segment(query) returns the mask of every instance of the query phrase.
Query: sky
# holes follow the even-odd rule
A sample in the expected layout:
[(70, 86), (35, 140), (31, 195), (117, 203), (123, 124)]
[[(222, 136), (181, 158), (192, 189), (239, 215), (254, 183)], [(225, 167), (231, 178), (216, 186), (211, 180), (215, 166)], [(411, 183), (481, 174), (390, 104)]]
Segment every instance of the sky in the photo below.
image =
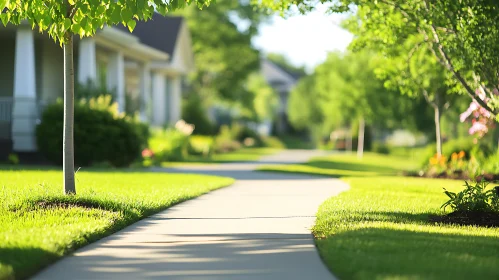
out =
[(325, 8), (320, 7), (316, 10), (305, 15), (297, 15), (284, 19), (276, 15), (271, 22), (260, 26), (259, 35), (253, 39), (253, 44), (265, 53), (273, 52), (283, 54), (294, 64), (298, 66), (304, 65), (309, 71), (325, 60), (328, 52), (336, 50), (344, 51), (352, 39), (352, 35), (347, 31), (338, 26), (343, 16), (337, 14), (329, 15), (325, 15)]

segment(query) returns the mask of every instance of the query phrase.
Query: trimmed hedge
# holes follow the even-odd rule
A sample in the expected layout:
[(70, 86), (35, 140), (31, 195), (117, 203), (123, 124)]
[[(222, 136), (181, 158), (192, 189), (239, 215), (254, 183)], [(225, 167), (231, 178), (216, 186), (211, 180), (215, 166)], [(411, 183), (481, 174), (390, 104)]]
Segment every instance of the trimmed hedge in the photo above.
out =
[[(74, 110), (74, 142), (75, 164), (78, 166), (88, 166), (97, 163), (109, 163), (114, 166), (119, 167), (129, 166), (134, 161), (139, 158), (142, 149), (148, 136), (148, 129), (147, 125), (138, 123), (117, 114), (113, 114), (111, 109), (98, 108), (82, 102), (76, 102)], [(63, 105), (61, 101), (48, 106), (42, 115), (41, 123), (38, 126), (36, 132), (36, 138), (39, 151), (49, 160), (57, 164), (62, 164), (63, 116)]]

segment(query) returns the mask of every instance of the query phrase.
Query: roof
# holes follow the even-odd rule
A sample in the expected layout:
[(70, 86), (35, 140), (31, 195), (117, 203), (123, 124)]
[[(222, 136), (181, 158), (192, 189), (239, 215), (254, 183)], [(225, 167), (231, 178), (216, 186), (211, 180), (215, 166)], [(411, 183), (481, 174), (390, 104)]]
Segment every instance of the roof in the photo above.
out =
[(276, 67), (280, 70), (284, 72), (290, 76), (296, 81), (302, 78), (302, 74), (291, 71), (283, 67), (277, 63), (274, 62), (268, 59), (264, 59)]
[[(183, 19), (182, 17), (165, 17), (155, 12), (149, 21), (138, 21), (135, 28), (132, 33), (134, 36), (138, 37), (141, 42), (153, 48), (166, 52), (172, 57), (178, 37)], [(128, 28), (122, 25), (118, 25), (115, 27), (123, 31), (129, 32)]]

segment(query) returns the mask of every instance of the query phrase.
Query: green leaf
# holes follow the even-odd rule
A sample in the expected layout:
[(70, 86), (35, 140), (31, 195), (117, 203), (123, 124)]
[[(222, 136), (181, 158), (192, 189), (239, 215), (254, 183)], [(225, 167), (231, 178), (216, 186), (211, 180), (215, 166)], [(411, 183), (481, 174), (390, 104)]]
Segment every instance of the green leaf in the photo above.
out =
[(6, 7), (8, 6), (9, 2), (9, 0), (0, 0), (0, 10), (2, 10)]
[(103, 6), (99, 6), (96, 11), (96, 14), (99, 15), (103, 15), (105, 12), (105, 7)]
[(64, 21), (63, 26), (63, 30), (64, 32), (68, 30), (71, 26), (71, 20), (68, 18), (67, 17)]
[(75, 1), (73, 0), (68, 0), (68, 3), (72, 6), (76, 5), (75, 4)]
[(72, 33), (77, 34), (79, 34), (81, 27), (78, 23), (74, 23), (71, 27), (71, 29)]
[(133, 14), (131, 10), (127, 8), (123, 8), (125, 9), (122, 9), (121, 14), (121, 19), (123, 22), (127, 22), (131, 20), (133, 16)]
[(121, 22), (122, 21), (121, 12), (119, 8), (117, 7), (115, 7), (110, 17), (111, 21), (116, 24), (117, 23)]
[(0, 19), (2, 22), (5, 27), (8, 23), (10, 18), (10, 14), (0, 14)]
[(133, 20), (131, 20), (127, 22), (127, 25), (130, 32), (134, 32), (133, 31), (136, 25), (136, 22)]

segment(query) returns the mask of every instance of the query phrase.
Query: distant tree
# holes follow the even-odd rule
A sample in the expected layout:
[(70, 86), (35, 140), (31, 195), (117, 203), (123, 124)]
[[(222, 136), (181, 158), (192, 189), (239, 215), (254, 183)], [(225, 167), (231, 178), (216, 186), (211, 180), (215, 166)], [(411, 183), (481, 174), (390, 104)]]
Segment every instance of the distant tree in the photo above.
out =
[[(372, 34), (369, 41), (364, 41), (363, 44), (377, 43), (382, 42), (386, 47), (388, 56), (390, 50), (399, 47), (401, 35), (413, 30), (424, 38), (422, 42), (437, 60), (460, 85), (462, 91), (469, 95), (474, 101), (486, 110), (495, 115), (499, 112), (499, 107), (493, 92), (498, 89), (499, 61), (499, 2), (490, 0), (441, 0), (437, 1), (423, 0), (327, 0), (319, 2), (329, 6), (329, 11), (344, 13), (362, 7), (361, 24), (361, 29)], [(312, 10), (319, 1), (297, 0), (253, 0), (259, 5), (286, 13), (291, 7), (296, 6), (300, 11), (305, 12)], [(490, 99), (489, 104), (480, 98), (475, 90), (479, 86)]]
[(252, 110), (257, 121), (273, 120), (278, 106), (278, 97), (276, 93), (270, 85), (266, 81), (264, 77), (259, 73), (253, 73), (248, 77), (247, 84), (246, 88), (248, 93), (252, 98)]
[[(245, 85), (246, 80), (250, 74), (259, 69), (260, 57), (259, 51), (251, 45), (251, 41), (258, 31), (257, 27), (261, 22), (266, 20), (268, 16), (263, 10), (255, 8), (245, 1), (220, 0), (214, 5), (209, 6), (201, 11), (194, 7), (190, 7), (180, 12), (187, 20), (192, 36), (196, 68), (191, 81), (193, 90), (206, 101), (220, 99), (235, 102), (251, 102), (246, 99)], [(244, 29), (239, 27), (241, 22), (248, 26)]]
[(414, 102), (409, 102), (407, 98), (401, 97), (397, 91), (386, 89), (382, 80), (378, 79), (375, 73), (376, 62), (371, 53), (364, 52), (362, 53), (331, 53), (323, 64), (317, 66), (313, 74), (302, 79), (291, 94), (288, 106), (289, 117), (292, 125), (299, 129), (306, 128), (311, 129), (320, 134), (327, 134), (337, 128), (345, 125), (352, 126), (357, 122), (359, 131), (358, 152), (359, 157), (363, 155), (365, 126), (369, 125), (384, 128), (397, 126), (402, 120), (411, 118), (415, 114), (407, 114), (414, 111)]
[(199, 8), (209, 4), (211, 0), (162, 1), (156, 0), (152, 1), (124, 0), (117, 1), (109, 0), (44, 0), (18, 1), (0, 0), (0, 19), (5, 26), (10, 23), (17, 25), (26, 20), (41, 32), (47, 32), (52, 38), (63, 46), (64, 54), (64, 105), (63, 162), (64, 184), (63, 190), (65, 194), (72, 194), (76, 193), (74, 174), (74, 146), (73, 135), (74, 113), (74, 75), (73, 52), (73, 35), (92, 36), (105, 25), (125, 24), (132, 31), (136, 25), (136, 20), (147, 20), (151, 18), (155, 10), (164, 16), (170, 11), (181, 8), (190, 3), (196, 3)]

